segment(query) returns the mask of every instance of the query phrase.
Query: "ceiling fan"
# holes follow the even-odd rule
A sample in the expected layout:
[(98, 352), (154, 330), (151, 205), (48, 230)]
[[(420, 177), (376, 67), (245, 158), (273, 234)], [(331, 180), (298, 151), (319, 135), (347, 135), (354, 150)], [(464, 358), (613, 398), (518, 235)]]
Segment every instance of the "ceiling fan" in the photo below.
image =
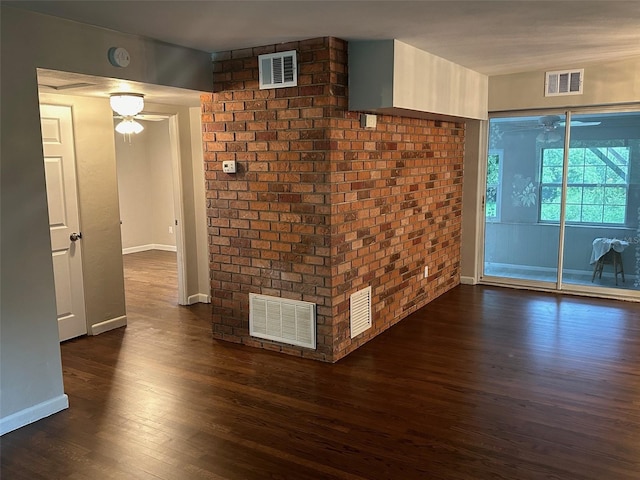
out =
[[(563, 130), (566, 126), (566, 121), (557, 115), (547, 115), (539, 118), (537, 128), (541, 128), (544, 130), (536, 136), (536, 141), (543, 143), (553, 143), (562, 139), (562, 134), (556, 131), (559, 127)], [(570, 125), (573, 127), (583, 127), (600, 125), (601, 122), (597, 121), (589, 121), (571, 120)]]
[(131, 93), (118, 93), (110, 95), (110, 105), (115, 114), (114, 118), (123, 119), (116, 125), (115, 129), (118, 133), (125, 134), (137, 134), (143, 131), (145, 127), (137, 120), (154, 121), (161, 121), (165, 119), (164, 116), (145, 113), (141, 113), (144, 107), (144, 95)]
[[(560, 141), (563, 137), (564, 130), (566, 126), (565, 118), (558, 115), (545, 115), (540, 117), (531, 117), (524, 119), (515, 119), (511, 122), (503, 122), (505, 133), (527, 132), (533, 132), (536, 130), (541, 130), (536, 137), (537, 141), (543, 143), (552, 143)], [(582, 127), (599, 125), (602, 122), (596, 121), (589, 121), (571, 120), (571, 127)]]

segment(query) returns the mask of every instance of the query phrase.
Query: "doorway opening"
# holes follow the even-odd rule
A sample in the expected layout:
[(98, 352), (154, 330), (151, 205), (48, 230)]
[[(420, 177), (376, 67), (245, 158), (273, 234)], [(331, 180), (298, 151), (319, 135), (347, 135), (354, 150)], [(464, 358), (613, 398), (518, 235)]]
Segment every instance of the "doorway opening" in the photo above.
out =
[(495, 116), (490, 119), (484, 195), (484, 241), (481, 282), (567, 291), (584, 294), (640, 300), (640, 111), (597, 111), (581, 110), (577, 111), (530, 113), (511, 116)]
[(177, 260), (183, 257), (183, 238), (179, 227), (182, 223), (181, 186), (179, 179), (179, 148), (174, 144), (177, 140), (175, 120), (174, 116), (145, 113), (140, 121), (145, 129), (137, 135), (124, 135), (114, 132), (115, 142), (123, 260), (125, 267), (125, 295), (138, 296), (128, 290), (127, 269), (134, 268), (140, 275), (145, 268), (149, 272), (148, 281), (136, 284), (136, 292), (140, 292), (146, 284), (150, 289), (158, 286), (152, 280), (161, 281), (163, 290), (177, 304), (186, 304), (183, 262)]

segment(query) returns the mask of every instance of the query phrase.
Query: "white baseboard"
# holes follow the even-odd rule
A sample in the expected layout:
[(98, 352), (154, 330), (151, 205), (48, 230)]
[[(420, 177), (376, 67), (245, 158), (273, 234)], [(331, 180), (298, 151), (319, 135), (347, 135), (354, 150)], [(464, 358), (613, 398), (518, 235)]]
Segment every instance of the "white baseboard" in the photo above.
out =
[(460, 279), (460, 283), (466, 285), (476, 285), (476, 280), (474, 277), (466, 276), (461, 276)]
[(12, 414), (4, 418), (0, 419), (0, 436), (22, 427), (66, 409), (70, 406), (66, 393), (56, 397)]
[(210, 296), (205, 294), (200, 293), (198, 294), (192, 295), (187, 298), (187, 305), (191, 305), (197, 303), (211, 303), (211, 298)]
[(143, 245), (131, 247), (123, 248), (122, 253), (123, 255), (140, 252), (152, 250), (156, 250), (176, 252), (177, 248), (176, 246), (159, 244), (146, 244), (148, 245)]
[(89, 330), (89, 335), (98, 335), (105, 332), (113, 329), (122, 327), (127, 325), (127, 319), (126, 315), (111, 319), (92, 325)]

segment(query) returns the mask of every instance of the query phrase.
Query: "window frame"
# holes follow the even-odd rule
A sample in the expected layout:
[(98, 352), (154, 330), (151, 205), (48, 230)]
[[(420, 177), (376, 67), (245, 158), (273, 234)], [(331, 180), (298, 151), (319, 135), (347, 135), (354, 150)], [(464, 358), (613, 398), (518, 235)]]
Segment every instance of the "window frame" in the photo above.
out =
[[(630, 165), (628, 163), (625, 181), (621, 184), (611, 183), (570, 183), (567, 177), (567, 189), (574, 187), (584, 188), (595, 187), (603, 187), (603, 203), (594, 205), (601, 205), (603, 209), (606, 205), (605, 201), (607, 188), (624, 188), (625, 192), (625, 201), (624, 205), (616, 205), (624, 208), (624, 218), (622, 223), (580, 221), (565, 219), (565, 223), (574, 226), (622, 227), (628, 225), (628, 212), (630, 180)], [(540, 201), (538, 203), (538, 222), (542, 224), (558, 224), (561, 220), (546, 220), (542, 218), (543, 197), (542, 193), (544, 187), (553, 187), (562, 189), (564, 183), (547, 183), (543, 182), (545, 165), (544, 160), (545, 151), (550, 150), (561, 150), (563, 153), (563, 163), (562, 167), (564, 171), (564, 148), (544, 147), (540, 149), (540, 165), (539, 172), (540, 178), (538, 192)], [(586, 150), (593, 148), (626, 148), (628, 156), (631, 154), (630, 147), (622, 145), (613, 147), (609, 146), (569, 146), (569, 156), (572, 149), (578, 149), (583, 150), (583, 156), (582, 169), (588, 165), (584, 161)], [(580, 203), (580, 207), (584, 207), (585, 203)], [(565, 198), (565, 210), (567, 204)], [(558, 204), (562, 205), (562, 199)]]

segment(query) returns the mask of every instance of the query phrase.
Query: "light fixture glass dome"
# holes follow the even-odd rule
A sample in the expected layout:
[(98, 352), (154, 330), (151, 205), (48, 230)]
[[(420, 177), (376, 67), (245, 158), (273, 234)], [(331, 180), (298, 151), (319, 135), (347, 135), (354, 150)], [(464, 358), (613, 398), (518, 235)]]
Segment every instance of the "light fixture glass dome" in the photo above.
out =
[(136, 115), (141, 112), (144, 107), (144, 98), (142, 94), (118, 93), (110, 96), (110, 103), (111, 107), (115, 112), (124, 117), (130, 117)]
[(123, 120), (116, 125), (115, 129), (118, 133), (125, 134), (137, 134), (143, 131), (144, 127), (138, 122), (130, 118), (128, 118)]

